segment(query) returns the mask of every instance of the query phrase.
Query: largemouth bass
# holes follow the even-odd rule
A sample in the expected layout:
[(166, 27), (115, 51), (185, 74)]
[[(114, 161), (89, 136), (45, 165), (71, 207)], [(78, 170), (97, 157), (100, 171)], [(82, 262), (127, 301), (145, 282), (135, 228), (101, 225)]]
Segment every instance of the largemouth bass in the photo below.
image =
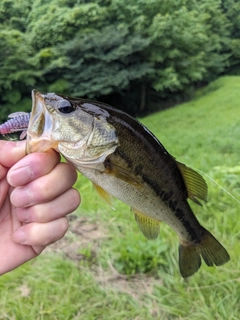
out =
[(50, 93), (44, 94), (34, 90), (32, 94), (33, 101), (32, 110), (27, 132), (27, 153), (36, 152), (43, 152), (51, 148), (56, 149), (86, 177), (91, 180), (99, 193), (109, 203), (112, 195), (127, 204), (133, 209), (136, 221), (144, 235), (149, 239), (154, 239), (159, 235), (160, 220), (169, 225), (179, 235), (179, 266), (182, 277), (186, 278), (197, 272), (201, 265), (201, 257), (208, 266), (219, 266), (230, 260), (229, 255), (222, 245), (217, 241), (211, 233), (201, 226), (194, 214), (187, 200), (188, 197), (200, 205), (199, 199), (205, 201), (207, 197), (207, 186), (205, 181), (198, 173), (181, 163), (175, 160), (153, 134), (144, 126), (127, 114), (108, 105), (102, 103)]

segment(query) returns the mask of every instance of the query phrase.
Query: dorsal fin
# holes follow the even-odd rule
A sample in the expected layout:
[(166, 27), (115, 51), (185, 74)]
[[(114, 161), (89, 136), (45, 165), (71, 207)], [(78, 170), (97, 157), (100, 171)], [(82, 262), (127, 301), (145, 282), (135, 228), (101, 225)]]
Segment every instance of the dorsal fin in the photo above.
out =
[(140, 229), (144, 236), (148, 239), (155, 239), (158, 237), (160, 229), (160, 221), (154, 219), (149, 217), (144, 214), (133, 208), (133, 210), (135, 214), (135, 219)]
[(188, 195), (189, 198), (199, 205), (201, 205), (201, 204), (198, 200), (198, 199), (202, 200), (207, 201), (207, 197), (208, 189), (206, 182), (200, 174), (192, 169), (188, 167), (184, 164), (177, 161), (176, 162), (178, 167), (184, 180), (187, 189)]

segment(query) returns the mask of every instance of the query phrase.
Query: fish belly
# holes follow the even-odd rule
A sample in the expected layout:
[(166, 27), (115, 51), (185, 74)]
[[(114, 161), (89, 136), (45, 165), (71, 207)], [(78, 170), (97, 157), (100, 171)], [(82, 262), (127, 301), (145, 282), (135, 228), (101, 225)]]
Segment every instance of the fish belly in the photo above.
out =
[(127, 204), (132, 208), (153, 219), (167, 223), (179, 236), (183, 236), (185, 232), (181, 221), (176, 218), (175, 213), (171, 209), (161, 198), (157, 196), (149, 186), (145, 183), (141, 187), (133, 185), (115, 177), (115, 176), (100, 172), (94, 169), (82, 168), (82, 167), (77, 169), (85, 176), (95, 184), (99, 186), (103, 189), (109, 194)]

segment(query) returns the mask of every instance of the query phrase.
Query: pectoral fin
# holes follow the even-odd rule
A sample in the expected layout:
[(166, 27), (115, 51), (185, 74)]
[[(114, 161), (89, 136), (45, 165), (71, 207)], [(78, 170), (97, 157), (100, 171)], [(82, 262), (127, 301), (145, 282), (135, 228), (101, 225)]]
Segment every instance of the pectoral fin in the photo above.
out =
[(109, 161), (105, 161), (104, 166), (105, 164), (105, 173), (113, 175), (119, 179), (120, 179), (130, 184), (138, 187), (142, 187), (141, 181), (129, 170), (115, 164)]
[(199, 173), (188, 167), (184, 164), (177, 161), (176, 161), (185, 183), (187, 189), (188, 195), (189, 198), (199, 205), (201, 205), (201, 203), (197, 200), (200, 199), (206, 201), (207, 201), (207, 197), (208, 189), (207, 185), (205, 181)]
[(158, 237), (160, 229), (160, 221), (153, 219), (138, 211), (134, 209), (133, 210), (135, 214), (135, 219), (138, 224), (138, 225), (144, 236), (148, 239), (155, 239)]

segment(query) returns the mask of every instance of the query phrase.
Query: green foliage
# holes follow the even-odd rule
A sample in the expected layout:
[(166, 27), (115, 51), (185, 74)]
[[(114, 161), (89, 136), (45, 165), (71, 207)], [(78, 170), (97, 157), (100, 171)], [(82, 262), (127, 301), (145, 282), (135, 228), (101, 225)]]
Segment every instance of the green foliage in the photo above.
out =
[(19, 102), (19, 97), (25, 98), (33, 87), (46, 91), (52, 90), (88, 98), (100, 98), (105, 101), (133, 114), (138, 114), (151, 111), (155, 105), (159, 108), (160, 100), (169, 99), (177, 101), (182, 94), (182, 99), (191, 96), (196, 85), (202, 82), (207, 83), (226, 70), (237, 73), (240, 66), (238, 61), (240, 46), (239, 16), (240, 8), (239, 3), (233, 0), (220, 1), (216, 0), (153, 0), (149, 1), (135, 0), (82, 1), (62, 0), (46, 0), (26, 1), (3, 0), (0, 4), (0, 65), (1, 69), (0, 80), (0, 102), (8, 102), (13, 105)]
[(150, 273), (157, 272), (160, 268), (164, 270), (167, 265), (167, 260), (166, 256), (168, 255), (169, 249), (168, 245), (164, 242), (162, 240), (158, 241), (149, 241), (142, 236), (138, 230), (131, 234), (130, 234), (123, 238), (122, 237), (116, 240), (116, 247), (114, 251), (116, 251), (117, 255), (113, 265), (121, 274), (131, 275), (139, 273)]
[[(0, 29), (0, 66), (1, 70), (0, 75), (0, 101), (7, 101), (13, 103), (19, 102), (22, 93), (25, 93), (29, 87), (32, 87), (35, 83), (36, 79), (38, 75), (38, 72), (33, 73), (33, 69), (36, 64), (35, 60), (31, 56), (31, 49), (30, 44), (25, 34), (17, 30), (11, 29)], [(20, 42), (22, 45), (18, 46)]]
[[(15, 104), (10, 103), (4, 104), (4, 107), (0, 105), (1, 112), (0, 113), (0, 123), (2, 123), (6, 121), (8, 117), (8, 115), (14, 112), (18, 112), (19, 110), (27, 112), (30, 112), (31, 108), (31, 102), (32, 104), (30, 97), (29, 98), (25, 98), (23, 99), (19, 102)], [(14, 93), (12, 98), (11, 94), (10, 100), (11, 99), (18, 99), (19, 95), (19, 92)], [(15, 102), (17, 100), (13, 101)]]
[(31, 10), (31, 7), (33, 0), (23, 0), (19, 1), (5, 0), (1, 0), (0, 5), (0, 24), (4, 28), (9, 28), (18, 30), (22, 32), (26, 30), (28, 16)]
[(63, 45), (59, 45), (56, 50), (67, 57), (64, 65), (62, 65), (61, 57), (57, 56), (50, 66), (46, 69), (45, 78), (52, 78), (54, 74), (58, 73), (59, 77), (64, 78), (69, 84), (69, 89), (75, 96), (86, 96), (93, 98), (102, 95), (106, 95), (115, 91), (119, 91), (127, 87), (131, 81), (142, 78), (153, 71), (150, 64), (142, 62), (139, 52), (148, 46), (149, 40), (142, 38), (138, 33), (130, 36), (128, 28), (119, 28), (113, 25), (104, 28), (100, 31), (96, 30), (89, 35), (85, 35), (77, 34), (74, 39), (67, 42)]
[(52, 83), (49, 87), (49, 91), (52, 92), (60, 93), (67, 92), (69, 89), (69, 84), (66, 79), (63, 79), (61, 78)]
[(239, 74), (240, 68), (239, 58), (240, 56), (240, 5), (239, 1), (231, 0), (222, 0), (222, 7), (225, 14), (228, 20), (230, 32), (229, 47), (229, 73), (235, 74)]
[(35, 49), (38, 50), (64, 42), (73, 38), (76, 33), (80, 30), (84, 34), (86, 30), (97, 29), (101, 22), (106, 16), (103, 14), (107, 11), (95, 2), (85, 3), (80, 4), (76, 2), (72, 6), (66, 1), (50, 0), (52, 1), (38, 0), (34, 2), (31, 13), (29, 15), (28, 31), (32, 40), (32, 44)]
[(154, 40), (155, 50), (150, 51), (151, 59), (155, 61), (156, 79), (154, 83), (154, 88), (159, 91), (167, 90), (174, 91), (186, 89), (190, 84), (198, 81), (212, 78), (216, 74), (221, 73), (224, 69), (226, 56), (219, 53), (223, 50), (223, 43), (227, 35), (226, 24), (226, 20), (219, 8), (218, 2), (214, 1), (192, 1), (188, 7), (187, 4), (178, 7), (174, 6), (166, 7), (166, 12), (156, 15), (153, 20), (150, 31)]

